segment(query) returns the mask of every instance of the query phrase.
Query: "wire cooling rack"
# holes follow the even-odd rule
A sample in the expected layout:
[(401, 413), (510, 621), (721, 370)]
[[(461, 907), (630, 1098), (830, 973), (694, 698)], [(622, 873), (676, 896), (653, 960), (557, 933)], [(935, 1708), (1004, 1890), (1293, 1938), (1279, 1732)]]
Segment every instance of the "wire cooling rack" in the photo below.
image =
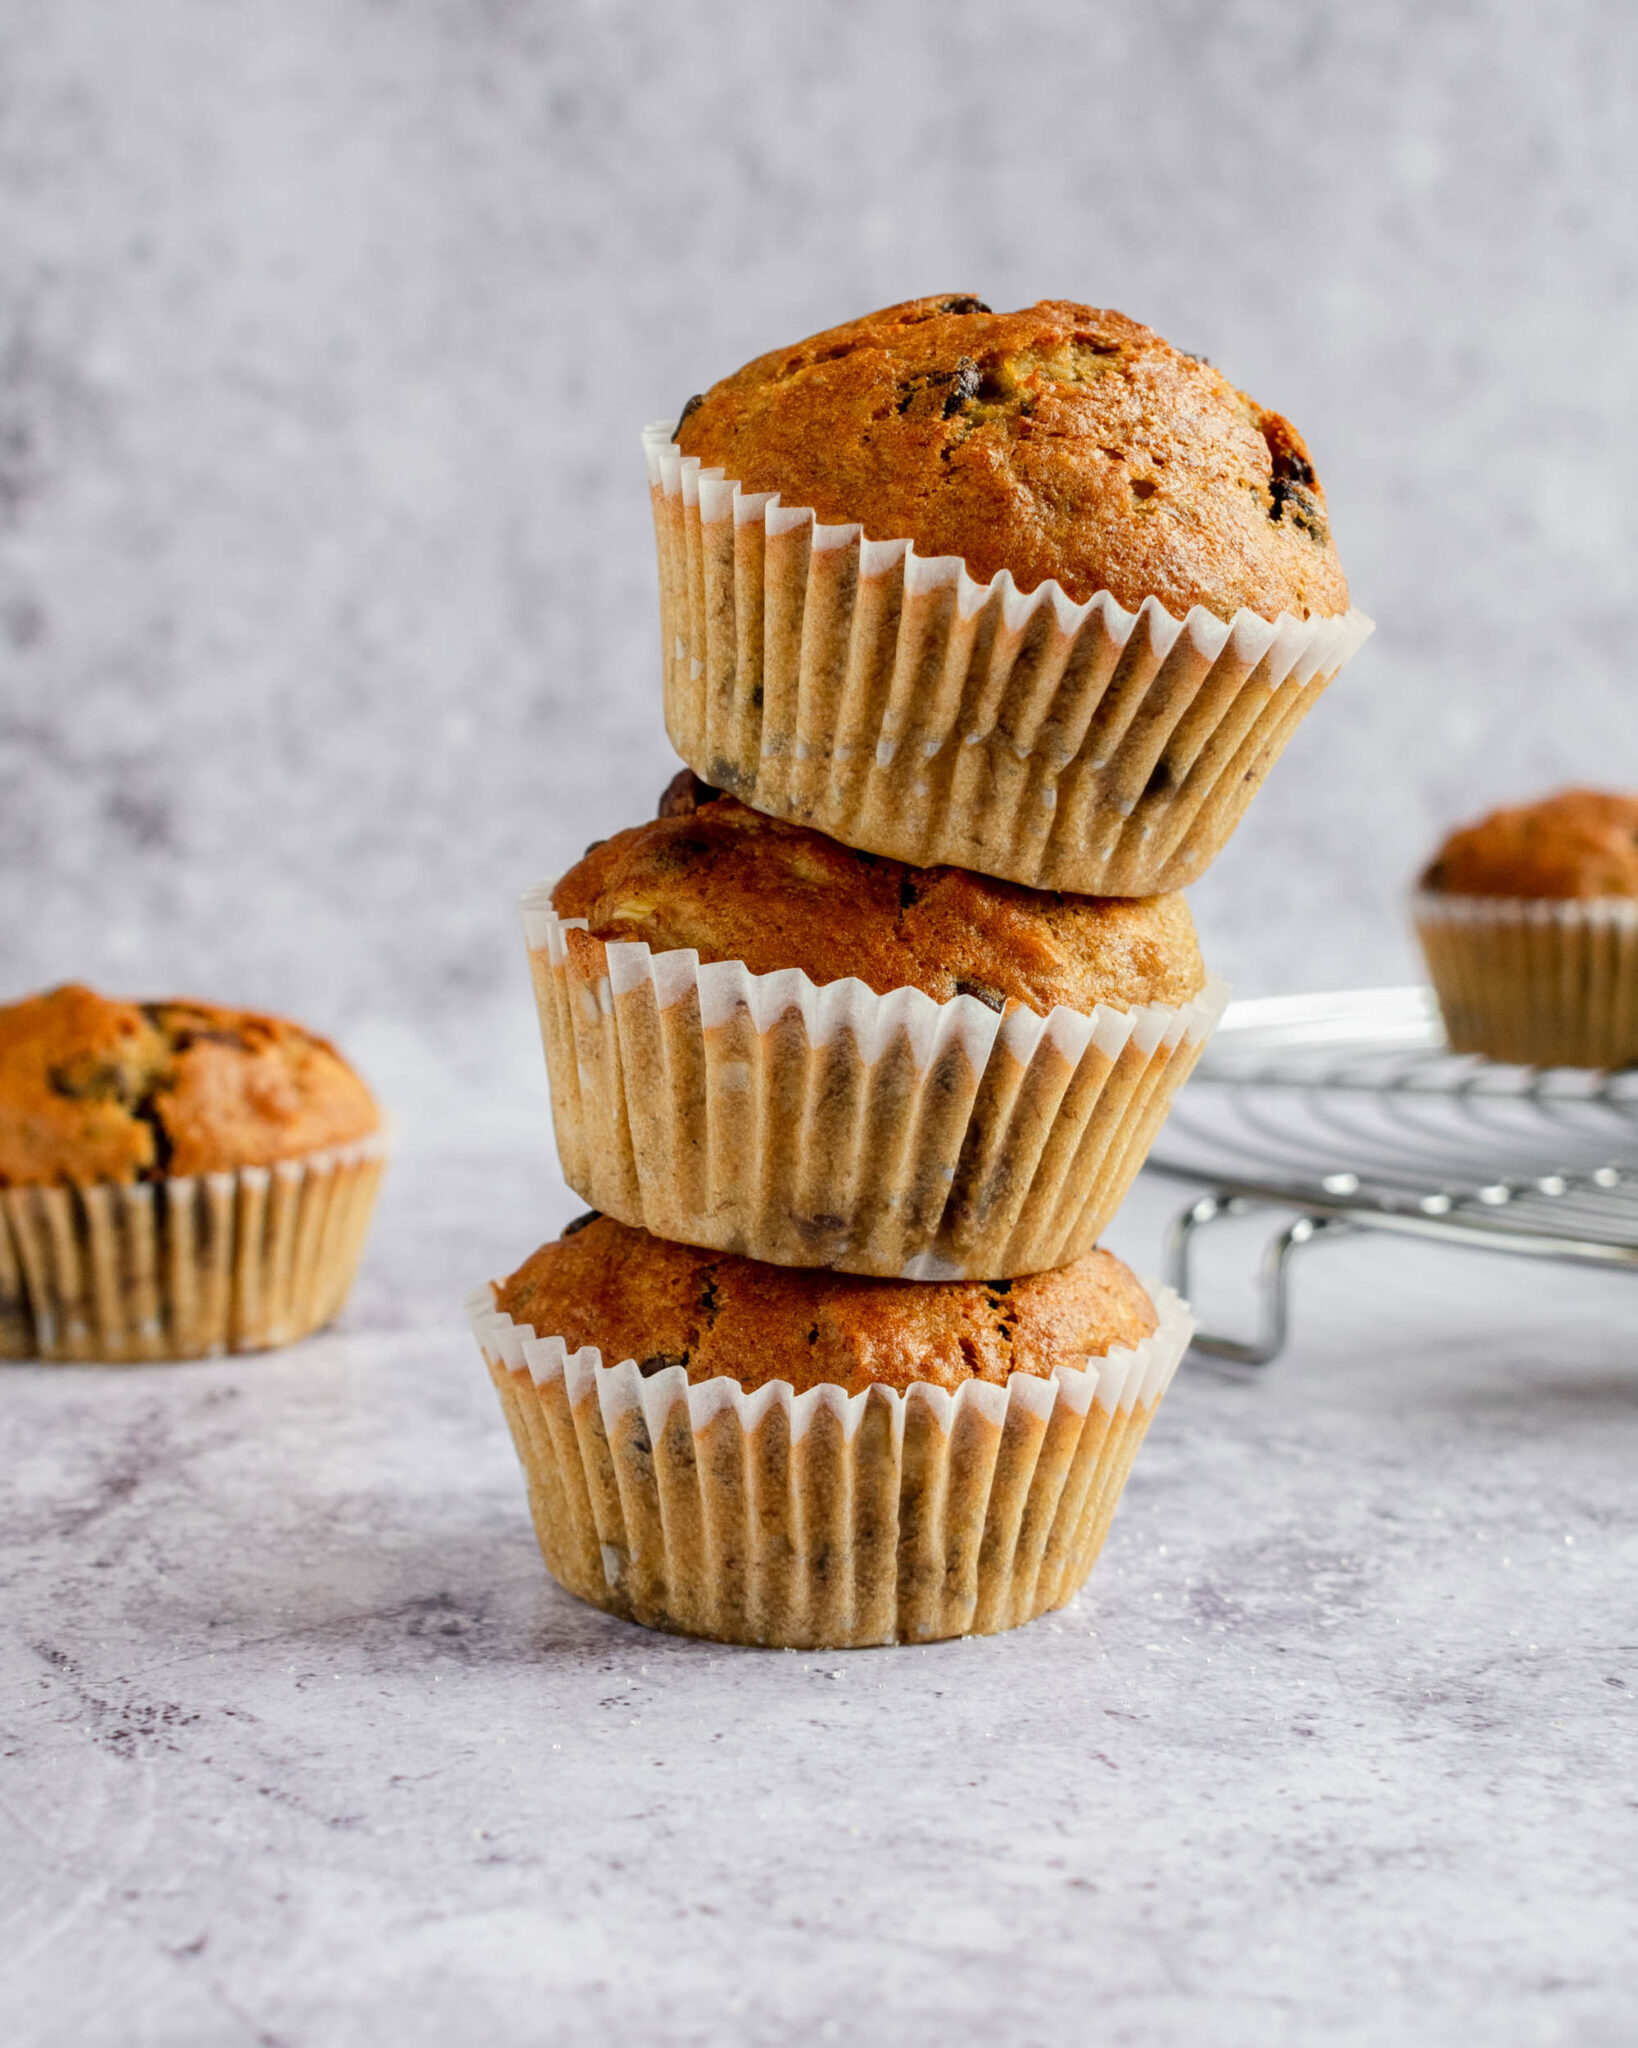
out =
[(1260, 1279), (1260, 1329), (1249, 1341), (1202, 1331), (1195, 1350), (1242, 1366), (1266, 1366), (1283, 1348), (1288, 1324), (1288, 1266), (1295, 1250), (1343, 1231), (1373, 1231), (1504, 1253), (1638, 1271), (1638, 1069), (1607, 1073), (1505, 1066), (1448, 1050), (1431, 990), (1409, 987), (1261, 999), (1232, 1003), (1147, 1161), (1150, 1169), (1206, 1188), (1172, 1222), (1166, 1246), (1166, 1280), (1188, 1297), (1192, 1244), (1198, 1230), (1223, 1218), (1265, 1209), (1298, 1212), (1266, 1248)]

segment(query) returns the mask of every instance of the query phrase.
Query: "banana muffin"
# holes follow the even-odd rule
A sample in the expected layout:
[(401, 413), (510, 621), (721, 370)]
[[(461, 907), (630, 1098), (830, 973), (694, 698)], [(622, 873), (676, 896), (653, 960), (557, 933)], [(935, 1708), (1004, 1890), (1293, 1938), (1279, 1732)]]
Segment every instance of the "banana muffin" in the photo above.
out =
[(1423, 873), (1413, 906), (1416, 925), (1452, 1048), (1516, 1064), (1612, 1068), (1638, 1061), (1638, 797), (1573, 788), (1529, 805), (1500, 809), (1450, 835)]
[(667, 793), (661, 818), (598, 843), (564, 877), (525, 898), (525, 916), (565, 1178), (595, 1208), (665, 1237), (780, 1263), (917, 1279), (1001, 1279), (1067, 1263), (1089, 1250), (1139, 1168), (1169, 1103), (1220, 1013), (1227, 991), (1205, 973), (1183, 899), (1103, 900), (1042, 893), (953, 869), (918, 869), (860, 852), (701, 787), (685, 772)]
[(744, 1643), (842, 1647), (1003, 1630), (1072, 1598), (1097, 1555), (1138, 1443), (1187, 1343), (1189, 1319), (1173, 1295), (1155, 1301), (1120, 1262), (1099, 1251), (1063, 1270), (991, 1285), (879, 1281), (784, 1269), (697, 1251), (596, 1216), (581, 1218), (468, 1308), (520, 1456), (539, 1543), (551, 1573), (579, 1598), (646, 1625)]
[(758, 358), (644, 436), (659, 553), (665, 716), (673, 743), (695, 772), (761, 810), (813, 826), (848, 844), (921, 866), (950, 864), (1041, 887), (1108, 896), (1153, 895), (1194, 881), (1221, 848), (1303, 715), (1371, 628), (1350, 604), (1312, 457), (1295, 427), (1242, 394), (1215, 369), (1121, 314), (1057, 300), (1003, 315), (959, 294), (894, 306)]
[(1496, 810), (1474, 824), (1456, 830), (1447, 838), (1420, 878), (1423, 891), (1454, 895), (1540, 899), (1638, 898), (1638, 796), (1572, 788), (1526, 805)]
[(1158, 1328), (1153, 1302), (1130, 1268), (1098, 1249), (1068, 1267), (1011, 1281), (920, 1283), (783, 1267), (666, 1241), (592, 1212), (570, 1224), (559, 1240), (545, 1245), (495, 1290), (495, 1306), (517, 1323), (560, 1336), (570, 1351), (594, 1344), (610, 1364), (631, 1357), (644, 1377), (680, 1365), (692, 1383), (727, 1375), (748, 1392), (780, 1379), (800, 1393), (820, 1384), (837, 1385), (851, 1396), (877, 1384), (903, 1392), (918, 1381), (953, 1392), (972, 1378), (1003, 1387), (1014, 1372), (1049, 1378), (1058, 1366), (1136, 1345)]
[(285, 1020), (189, 1000), (126, 1001), (70, 984), (0, 1008), (0, 1355), (113, 1360), (188, 1356), (285, 1342), (333, 1316), (351, 1283), (380, 1172), (380, 1114), (365, 1084), (328, 1043)]
[(327, 1042), (282, 1019), (185, 1000), (140, 1003), (105, 997), (82, 985), (70, 985), (0, 1008), (0, 1186), (134, 1181), (262, 1166), (365, 1137), (379, 1129), (379, 1111), (363, 1082)]
[(1024, 593), (1052, 579), (1077, 603), (1105, 591), (1130, 611), (1152, 597), (1180, 618), (1196, 604), (1227, 621), (1242, 607), (1264, 617), (1345, 614), (1349, 589), (1332, 541), (1324, 496), (1307, 445), (1292, 424), (1239, 391), (1217, 369), (1119, 312), (1059, 300), (998, 314), (970, 296), (952, 294), (889, 307), (762, 356), (688, 402), (675, 429), (678, 448), (754, 492), (775, 492), (826, 522), (859, 523), (872, 541), (909, 539), (922, 556), (957, 556), (980, 583), (1006, 569)]
[(712, 788), (685, 770), (667, 787), (656, 819), (593, 845), (554, 887), (553, 904), (560, 918), (584, 918), (591, 936), (608, 941), (642, 941), (656, 952), (692, 947), (703, 961), (740, 960), (754, 975), (800, 967), (817, 986), (856, 976), (879, 995), (912, 986), (940, 1002), (965, 993), (1000, 1012), (1023, 1004), (1045, 1015), (1058, 1005), (1089, 1012), (1099, 1004), (1186, 1003), (1202, 991), (1206, 979), (1187, 903), (1176, 893), (1148, 899), (1094, 898), (1040, 891), (951, 867), (919, 869), (850, 848), (815, 831), (766, 816)]

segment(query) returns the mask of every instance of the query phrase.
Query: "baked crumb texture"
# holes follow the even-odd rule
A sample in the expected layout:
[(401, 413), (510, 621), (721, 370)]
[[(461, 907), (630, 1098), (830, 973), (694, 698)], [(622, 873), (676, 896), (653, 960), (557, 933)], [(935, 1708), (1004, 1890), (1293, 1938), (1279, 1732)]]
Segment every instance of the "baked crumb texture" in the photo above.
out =
[(122, 1361), (196, 1356), (284, 1343), (326, 1322), (342, 1304), (361, 1251), (383, 1158), (379, 1113), (363, 1083), (327, 1043), (281, 1020), (184, 1001), (131, 1004), (70, 985), (0, 1009), (0, 1356)]
[(1155, 1301), (1107, 1254), (1007, 1287), (938, 1287), (785, 1271), (693, 1252), (591, 1217), (468, 1305), (525, 1470), (537, 1534), (549, 1569), (567, 1589), (595, 1605), (650, 1626), (749, 1644), (836, 1648), (1005, 1630), (1072, 1598), (1095, 1560), (1139, 1442), (1188, 1340), (1189, 1318), (1172, 1295)]
[(827, 523), (858, 523), (871, 541), (912, 541), (921, 556), (960, 558), (978, 583), (1006, 572), (1024, 594), (1052, 581), (1076, 604), (1105, 591), (1130, 612), (1151, 598), (1180, 618), (1196, 605), (1226, 621), (1243, 609), (1266, 618), (1345, 614), (1349, 590), (1332, 542), (1324, 493), (1305, 442), (1288, 420), (1258, 405), (1205, 360), (1179, 351), (1147, 327), (1111, 310), (1055, 301), (997, 314), (968, 296), (944, 296), (891, 307), (762, 356), (689, 403), (674, 432), (680, 451), (756, 493), (775, 493)]

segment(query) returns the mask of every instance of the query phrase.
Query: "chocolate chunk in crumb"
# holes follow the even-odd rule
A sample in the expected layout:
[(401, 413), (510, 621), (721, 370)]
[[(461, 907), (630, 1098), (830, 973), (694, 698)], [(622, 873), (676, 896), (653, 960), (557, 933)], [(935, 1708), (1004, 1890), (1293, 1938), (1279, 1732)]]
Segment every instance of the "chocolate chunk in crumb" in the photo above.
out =
[(662, 793), (656, 814), (660, 818), (689, 816), (704, 804), (717, 800), (723, 792), (696, 775), (691, 769), (684, 768), (673, 777)]
[(977, 397), (980, 389), (981, 377), (978, 367), (971, 358), (963, 357), (959, 361), (943, 406), (944, 417), (949, 418)]
[(691, 414), (703, 403), (704, 394), (696, 393), (687, 400), (677, 420), (672, 437), (674, 441)]
[(577, 1234), (599, 1219), (602, 1212), (589, 1210), (571, 1219), (560, 1231), (560, 1239), (567, 1239)]
[(1312, 466), (1305, 456), (1287, 447), (1279, 447), (1273, 453), (1273, 473), (1276, 480), (1312, 487), (1315, 478)]
[(939, 301), (938, 310), (945, 315), (989, 314), (992, 310), (986, 303), (975, 297), (958, 295)]
[(1006, 998), (1003, 992), (983, 982), (957, 976), (954, 984), (957, 993), (971, 996), (996, 1012), (1003, 1012), (1006, 1007)]
[(661, 1353), (652, 1354), (636, 1361), (639, 1373), (646, 1379), (676, 1366), (686, 1370), (688, 1363), (688, 1354)]

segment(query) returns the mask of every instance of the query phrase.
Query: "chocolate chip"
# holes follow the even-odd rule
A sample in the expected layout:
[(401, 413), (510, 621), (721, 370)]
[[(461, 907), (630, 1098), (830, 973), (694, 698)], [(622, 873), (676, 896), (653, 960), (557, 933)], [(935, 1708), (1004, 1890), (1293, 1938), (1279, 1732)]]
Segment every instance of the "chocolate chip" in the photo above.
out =
[(937, 302), (937, 311), (943, 314), (989, 314), (992, 309), (980, 299), (970, 296), (956, 295)]
[(1279, 523), (1285, 513), (1289, 512), (1289, 522), (1322, 545), (1328, 540), (1328, 527), (1317, 502), (1301, 484), (1276, 476), (1270, 486), (1271, 502), (1269, 517), (1272, 522)]
[(980, 981), (957, 977), (954, 984), (957, 993), (971, 996), (996, 1012), (1004, 1012), (1007, 999), (1002, 991)]
[(603, 1213), (595, 1210), (588, 1210), (569, 1221), (560, 1231), (560, 1240), (565, 1240), (577, 1234), (599, 1219)]
[(676, 440), (685, 422), (703, 402), (703, 394), (695, 394), (687, 400), (678, 418), (672, 438)]
[(898, 891), (898, 901), (901, 912), (910, 908), (919, 900), (919, 892), (915, 879), (915, 871), (907, 868), (901, 876)]
[(1312, 466), (1305, 456), (1289, 448), (1281, 447), (1273, 450), (1273, 474), (1277, 480), (1311, 487), (1315, 480)]
[(950, 418), (978, 396), (982, 379), (977, 365), (972, 359), (963, 357), (959, 361), (943, 405), (943, 417)]
[(662, 793), (656, 814), (660, 818), (690, 816), (703, 805), (722, 797), (723, 791), (700, 778), (691, 769), (683, 768), (671, 779)]
[(588, 843), (584, 850), (582, 858), (588, 856), (607, 842), (605, 838), (600, 838)]
[(661, 1372), (678, 1367), (686, 1370), (688, 1362), (688, 1353), (679, 1354), (657, 1353), (636, 1361), (639, 1373), (645, 1378), (654, 1376)]

